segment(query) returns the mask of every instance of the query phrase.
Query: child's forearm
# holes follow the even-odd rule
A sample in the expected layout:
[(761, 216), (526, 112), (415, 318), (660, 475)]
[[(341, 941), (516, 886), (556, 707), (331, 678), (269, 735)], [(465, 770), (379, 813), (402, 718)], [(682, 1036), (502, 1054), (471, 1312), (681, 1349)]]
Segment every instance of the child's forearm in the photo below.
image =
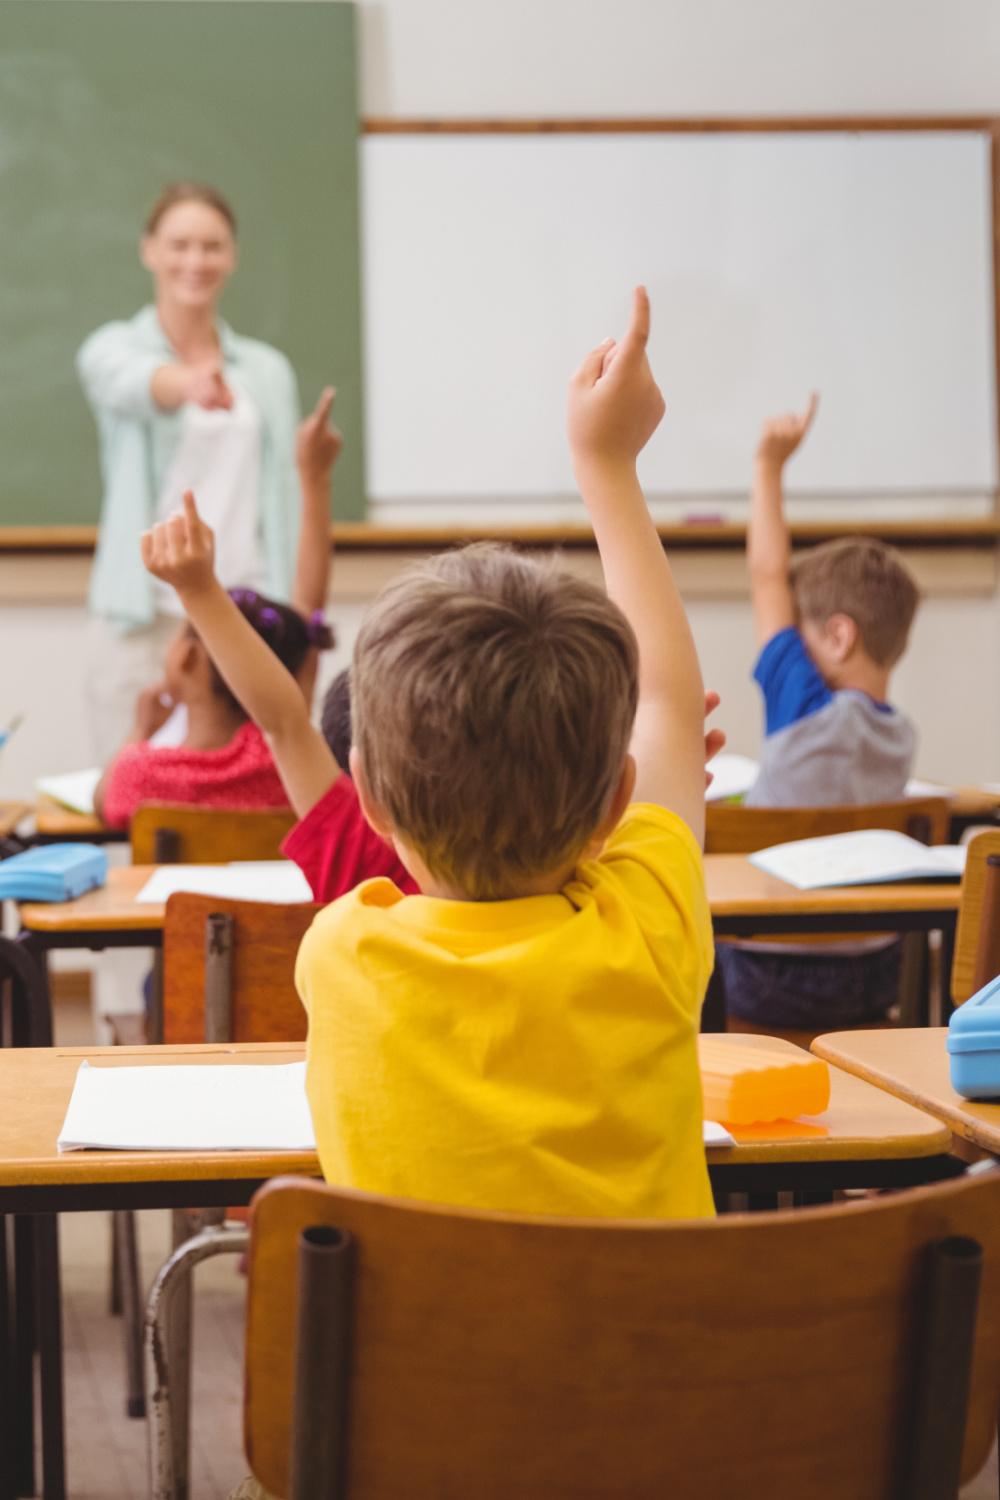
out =
[(196, 590), (178, 589), (179, 597), (187, 615), (228, 687), (242, 707), (267, 735), (277, 736), (292, 729), (299, 719), (308, 720), (308, 708), (296, 681), (260, 635), (255, 631), (215, 578), (208, 587)]
[(790, 535), (783, 509), (782, 464), (775, 460), (758, 456), (755, 464), (747, 542), (747, 557), (758, 641), (763, 644), (781, 629), (794, 622), (794, 607), (789, 576), (791, 553)]
[(330, 530), (330, 471), (321, 474), (299, 470), (302, 495), (302, 515), (295, 576), (291, 600), (292, 606), (306, 618), (325, 607), (332, 559), (332, 546)]
[(635, 632), (640, 647), (640, 689), (643, 694), (685, 698), (695, 708), (698, 732), (703, 715), (704, 693), (700, 667), (684, 608), (661, 542), (646, 505), (635, 470), (617, 473), (594, 471), (584, 477), (584, 498), (594, 526), (609, 596), (619, 605)]
[(594, 528), (609, 596), (619, 605), (637, 636), (640, 658), (639, 678), (640, 700), (633, 746), (637, 772), (635, 799), (649, 800), (678, 810), (700, 838), (704, 826), (704, 690), (699, 661), (687, 617), (661, 542), (648, 511), (634, 468), (603, 469), (583, 466), (577, 476)]

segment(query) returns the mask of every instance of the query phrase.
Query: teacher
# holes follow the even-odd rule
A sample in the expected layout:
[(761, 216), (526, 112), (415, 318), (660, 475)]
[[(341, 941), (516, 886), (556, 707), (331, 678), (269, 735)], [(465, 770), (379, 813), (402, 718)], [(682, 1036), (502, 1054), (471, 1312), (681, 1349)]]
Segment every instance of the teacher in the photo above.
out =
[(300, 413), (296, 377), (286, 356), (263, 342), (237, 335), (217, 314), (217, 303), (237, 263), (237, 218), (224, 196), (209, 185), (185, 180), (168, 187), (152, 209), (141, 244), (141, 261), (153, 278), (156, 299), (129, 320), (107, 323), (89, 336), (77, 354), (77, 371), (98, 424), (103, 487), (99, 535), (90, 587), (88, 693), (97, 762), (104, 765), (118, 749), (130, 725), (137, 696), (160, 676), (164, 652), (183, 612), (173, 591), (152, 578), (141, 564), (140, 535), (179, 507), (184, 490), (195, 491), (201, 513), (216, 534), (216, 571), (225, 588), (247, 587), (288, 602), (301, 512), (294, 448)]

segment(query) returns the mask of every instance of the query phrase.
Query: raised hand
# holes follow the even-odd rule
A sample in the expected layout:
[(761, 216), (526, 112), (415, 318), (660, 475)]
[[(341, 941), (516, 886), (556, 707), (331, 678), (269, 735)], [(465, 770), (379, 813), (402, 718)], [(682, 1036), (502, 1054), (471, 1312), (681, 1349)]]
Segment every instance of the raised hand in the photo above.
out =
[(651, 372), (646, 353), (650, 322), (649, 301), (644, 287), (635, 289), (630, 325), (620, 344), (610, 338), (588, 354), (570, 382), (567, 409), (567, 429), (574, 466), (592, 464), (616, 466), (631, 465), (659, 424), (666, 406)]
[(789, 413), (768, 419), (763, 423), (757, 451), (758, 461), (771, 464), (780, 468), (796, 450), (801, 443), (813, 421), (818, 405), (818, 392), (811, 395), (807, 409), (801, 414)]
[[(706, 789), (712, 784), (713, 774), (707, 765), (724, 747), (726, 743), (726, 735), (724, 731), (718, 728), (712, 728), (705, 734)], [(714, 690), (705, 690), (705, 715), (706, 719), (719, 705), (721, 701), (720, 695)]]
[(214, 534), (198, 515), (193, 493), (187, 490), (183, 497), (183, 511), (174, 514), (142, 535), (141, 552), (144, 565), (150, 573), (183, 593), (208, 588), (214, 581)]
[(219, 409), (232, 409), (234, 402), (233, 395), (225, 381), (221, 356), (214, 356), (209, 360), (185, 367), (183, 382), (184, 400), (208, 410)]
[(296, 460), (300, 473), (304, 479), (317, 479), (326, 480), (342, 449), (343, 439), (339, 430), (328, 421), (336, 394), (334, 387), (327, 387), (322, 391), (314, 411), (299, 425), (296, 441)]

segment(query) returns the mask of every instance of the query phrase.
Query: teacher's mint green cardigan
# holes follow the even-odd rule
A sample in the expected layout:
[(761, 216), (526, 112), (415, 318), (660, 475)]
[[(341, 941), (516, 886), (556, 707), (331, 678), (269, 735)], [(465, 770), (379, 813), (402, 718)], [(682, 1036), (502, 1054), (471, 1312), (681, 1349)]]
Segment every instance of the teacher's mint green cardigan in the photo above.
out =
[[(155, 616), (153, 581), (141, 563), (140, 535), (154, 523), (157, 501), (181, 435), (182, 413), (160, 411), (151, 400), (150, 383), (156, 369), (179, 358), (160, 326), (155, 307), (147, 306), (130, 320), (107, 323), (89, 336), (77, 353), (77, 372), (97, 421), (104, 488), (99, 537), (88, 597), (92, 612), (107, 616), (121, 633), (150, 624)], [(295, 441), (300, 412), (296, 379), (290, 363), (280, 352), (263, 342), (238, 336), (221, 319), (217, 325), (227, 378), (233, 377), (257, 407), (261, 421), (259, 509), (268, 594), (285, 603), (291, 591), (302, 502), (295, 464)]]

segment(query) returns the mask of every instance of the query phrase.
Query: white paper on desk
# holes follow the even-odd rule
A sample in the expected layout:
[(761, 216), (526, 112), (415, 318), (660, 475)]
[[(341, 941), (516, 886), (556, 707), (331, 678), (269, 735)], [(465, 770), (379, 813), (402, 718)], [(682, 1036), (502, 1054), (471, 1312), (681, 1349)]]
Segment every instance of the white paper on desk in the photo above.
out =
[(745, 795), (753, 786), (759, 777), (759, 762), (739, 754), (720, 754), (708, 763), (707, 769), (712, 773), (713, 779), (706, 791), (706, 802), (715, 802)]
[(967, 850), (960, 846), (926, 846), (901, 833), (885, 830), (867, 830), (792, 842), (770, 847), (748, 856), (751, 864), (803, 890), (840, 886), (894, 882), (921, 879), (952, 879), (963, 875)]
[(72, 812), (87, 816), (94, 816), (94, 793), (102, 775), (100, 768), (38, 778), (35, 784), (37, 791), (47, 796)]
[(82, 1061), (57, 1145), (60, 1152), (88, 1149), (151, 1151), (305, 1151), (315, 1149), (315, 1137), (305, 1087), (305, 1063), (245, 1065), (157, 1065), (130, 1067), (94, 1067)]
[(904, 791), (906, 797), (913, 798), (944, 797), (950, 799), (954, 798), (955, 792), (952, 787), (915, 778), (911, 778), (906, 784)]
[(283, 904), (311, 902), (314, 898), (308, 882), (299, 867), (290, 860), (257, 862), (239, 862), (223, 865), (166, 865), (158, 868), (134, 898), (137, 903), (163, 903), (178, 891), (232, 899)]
[(703, 1143), (706, 1147), (711, 1146), (737, 1146), (737, 1141), (721, 1123), (705, 1120), (703, 1124)]

